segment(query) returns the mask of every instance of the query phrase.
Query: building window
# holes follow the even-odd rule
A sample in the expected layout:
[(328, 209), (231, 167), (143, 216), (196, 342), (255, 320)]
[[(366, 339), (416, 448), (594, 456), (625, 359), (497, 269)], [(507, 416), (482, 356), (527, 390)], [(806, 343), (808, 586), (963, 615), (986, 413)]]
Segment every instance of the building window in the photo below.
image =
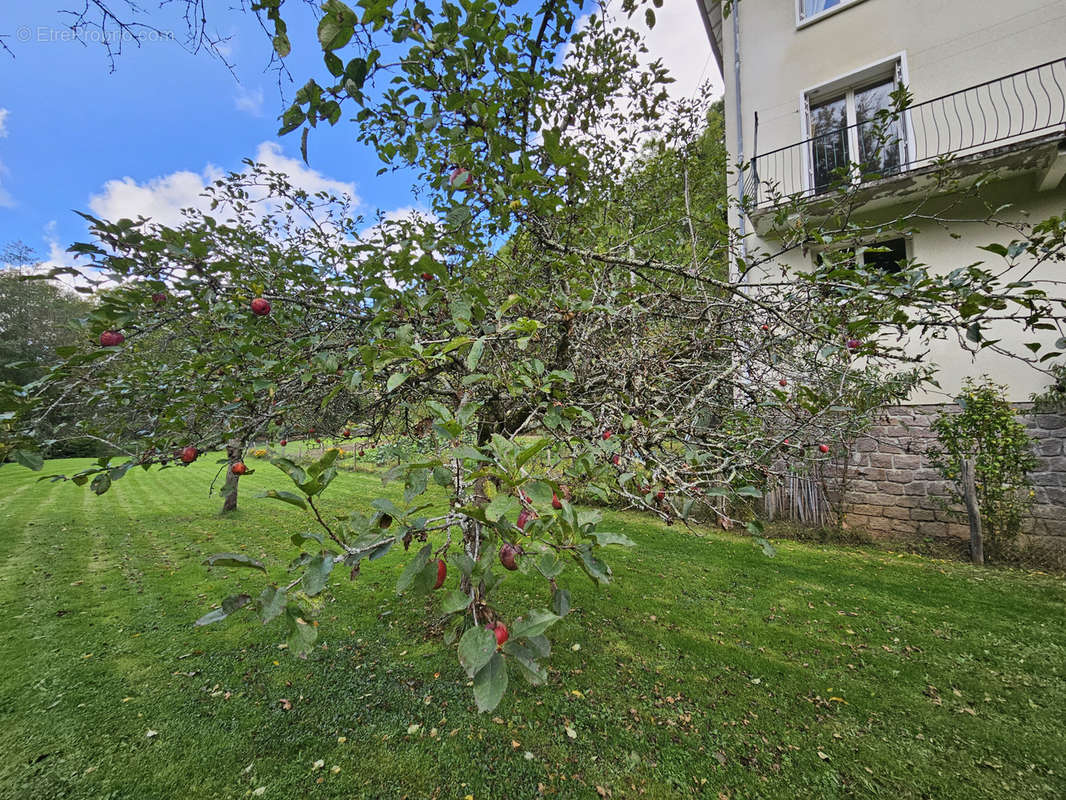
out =
[(858, 0), (798, 0), (798, 14), (800, 23), (806, 22), (834, 9), (842, 7), (860, 1)]
[[(901, 237), (864, 245), (858, 248), (849, 248), (837, 251), (831, 257), (839, 264), (852, 264), (869, 268), (875, 268), (889, 274), (899, 273), (908, 262), (908, 239)], [(826, 262), (828, 253), (818, 251), (815, 255), (815, 264), (822, 265)]]
[(893, 113), (894, 105), (892, 95), (901, 84), (900, 64), (889, 64), (885, 71), (875, 77), (868, 75), (854, 85), (810, 92), (805, 98), (809, 133), (808, 167), (810, 188), (816, 193), (822, 193), (836, 183), (870, 180), (896, 173), (906, 161), (904, 129), (900, 115)]

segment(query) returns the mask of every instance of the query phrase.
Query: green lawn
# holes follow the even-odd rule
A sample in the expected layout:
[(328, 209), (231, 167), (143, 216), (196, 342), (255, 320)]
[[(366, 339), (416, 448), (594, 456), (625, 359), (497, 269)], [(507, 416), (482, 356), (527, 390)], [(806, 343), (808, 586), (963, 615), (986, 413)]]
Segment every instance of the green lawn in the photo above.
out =
[[(535, 689), (517, 678), (495, 714), (479, 716), (454, 653), (424, 623), (423, 603), (393, 595), (402, 551), (365, 567), (357, 581), (338, 583), (319, 609), (320, 639), (314, 655), (301, 662), (280, 649), (281, 626), (261, 627), (249, 613), (201, 630), (190, 625), (223, 595), (262, 586), (262, 574), (204, 568), (204, 555), (236, 548), (267, 560), (279, 581), (292, 554), (288, 536), (306, 527), (297, 508), (251, 497), (260, 488), (286, 488), (287, 479), (266, 463), (242, 482), (241, 512), (221, 520), (205, 490), (216, 467), (205, 458), (188, 469), (131, 473), (102, 498), (68, 483), (36, 482), (38, 475), (7, 464), (0, 472), (0, 798), (368, 798), (701, 797), (1053, 798), (1066, 796), (1066, 582), (1045, 575), (993, 570), (867, 550), (783, 542), (772, 561), (748, 540), (710, 531), (700, 536), (628, 514), (612, 517), (639, 546), (612, 554), (617, 583), (605, 590), (569, 570), (574, 612), (554, 629), (549, 685)], [(343, 473), (331, 489), (333, 509), (361, 508), (381, 483), (372, 475)], [(517, 573), (507, 576), (508, 615), (546, 601), (542, 586)], [(51, 462), (45, 472), (70, 471), (77, 462)]]

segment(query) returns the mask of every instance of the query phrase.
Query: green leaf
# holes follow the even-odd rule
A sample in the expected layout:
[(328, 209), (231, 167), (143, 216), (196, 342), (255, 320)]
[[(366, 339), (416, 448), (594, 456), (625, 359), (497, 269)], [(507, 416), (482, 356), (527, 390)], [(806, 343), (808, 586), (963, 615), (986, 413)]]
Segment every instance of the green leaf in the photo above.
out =
[(744, 486), (736, 489), (736, 494), (749, 497), (758, 498), (762, 497), (763, 493), (755, 487), (751, 486)]
[(194, 623), (194, 627), (207, 625), (221, 620), (248, 604), (251, 600), (250, 596), (246, 594), (232, 595), (224, 599), (220, 608), (212, 611), (204, 615)]
[(449, 227), (456, 228), (463, 226), (472, 219), (472, 212), (467, 206), (460, 204), (456, 204), (446, 213), (446, 222)]
[(291, 45), (290, 41), (285, 33), (281, 33), (273, 37), (273, 46), (275, 51), (280, 58), (286, 58), (291, 52)]
[(554, 493), (552, 487), (547, 483), (543, 481), (535, 480), (526, 483), (523, 488), (534, 504), (546, 506), (550, 505)]
[(267, 624), (279, 616), (286, 607), (287, 599), (285, 590), (272, 586), (266, 586), (256, 600), (257, 612), (263, 624)]
[(311, 477), (317, 477), (321, 475), (331, 466), (332, 466), (340, 454), (339, 448), (330, 448), (324, 453), (322, 457), (312, 464), (307, 471)]
[(330, 6), (343, 6), (343, 10), (339, 8), (327, 12), (319, 22), (317, 33), (321, 48), (327, 52), (343, 48), (351, 39), (354, 33), (355, 14), (342, 3), (331, 1)]
[(262, 563), (243, 554), (228, 553), (213, 554), (206, 559), (202, 563), (210, 567), (216, 566), (227, 567), (244, 567), (257, 569), (266, 573), (267, 569)]
[(457, 589), (452, 589), (443, 597), (441, 605), (442, 611), (447, 614), (463, 611), (468, 607), (472, 601), (471, 597)]
[(458, 650), (459, 662), (469, 677), (473, 677), (491, 658), (495, 653), (497, 644), (494, 633), (481, 627), (471, 627), (464, 634), (460, 640)]
[(483, 337), (478, 339), (472, 344), (471, 348), (466, 357), (466, 366), (469, 372), (475, 372), (482, 356), (485, 345), (485, 340)]
[(506, 690), (508, 679), (506, 663), (500, 654), (493, 652), (488, 662), (474, 675), (474, 696), (479, 713), (495, 710)]
[(306, 114), (298, 105), (294, 104), (284, 112), (282, 119), (282, 125), (278, 132), (277, 136), (283, 136), (300, 127), (306, 119)]
[(412, 582), (411, 589), (417, 594), (424, 595), (428, 594), (432, 591), (437, 579), (437, 564), (435, 559), (427, 562), (425, 566), (415, 576)]
[(41, 454), (36, 452), (22, 449), (16, 449), (13, 454), (16, 461), (22, 466), (35, 471), (40, 471), (43, 467), (44, 460)]
[(764, 555), (771, 558), (775, 556), (777, 551), (776, 550), (770, 541), (762, 537), (754, 536), (754, 541), (762, 547)]
[(595, 530), (587, 532), (587, 536), (596, 540), (598, 546), (618, 545), (629, 547), (634, 546), (635, 542), (621, 534), (607, 531)]
[(546, 670), (535, 661), (539, 653), (530, 648), (511, 639), (504, 644), (502, 650), (509, 658), (509, 663), (518, 667), (520, 672), (527, 681), (534, 685), (541, 685), (546, 682), (547, 677)]
[(646, 23), (649, 29), (654, 28), (656, 22), (656, 18), (654, 13), (652, 9), (648, 8), (645, 13), (645, 17)]
[(966, 336), (967, 339), (973, 342), (978, 343), (982, 341), (981, 325), (975, 321), (967, 327)]
[(289, 651), (302, 658), (306, 657), (317, 638), (317, 629), (305, 619), (301, 609), (288, 606), (285, 611), (288, 634), (287, 642)]
[(427, 543), (408, 564), (398, 579), (396, 589), (396, 594), (403, 594), (411, 585), (415, 578), (426, 568), (432, 549), (432, 545)]
[(107, 492), (111, 488), (112, 481), (110, 473), (105, 471), (98, 474), (92, 481), (90, 485), (91, 490), (98, 495), (101, 495)]
[(309, 541), (313, 541), (321, 545), (324, 543), (323, 535), (310, 532), (293, 533), (289, 540), (296, 546), (300, 546)]
[(329, 575), (334, 565), (333, 554), (325, 553), (317, 556), (312, 560), (302, 578), (301, 587), (305, 594), (312, 596), (319, 594), (327, 584)]
[(535, 564), (539, 572), (547, 579), (551, 579), (559, 575), (563, 570), (565, 565), (552, 551), (544, 551)]
[(393, 391), (406, 381), (408, 375), (405, 373), (394, 373), (388, 378), (386, 386), (386, 393), (389, 393)]
[(566, 616), (570, 609), (570, 594), (568, 590), (558, 588), (553, 591), (552, 598), (552, 611), (560, 618)]
[(439, 466), (433, 469), (432, 474), (434, 482), (440, 486), (445, 488), (449, 488), (452, 486), (453, 478), (452, 473), (447, 467)]
[(578, 547), (578, 551), (576, 557), (579, 563), (592, 580), (602, 585), (607, 585), (610, 581), (611, 572), (609, 566), (592, 554), (592, 548), (587, 542)]
[(550, 627), (562, 617), (544, 609), (534, 609), (529, 612), (526, 618), (515, 622), (510, 634), (517, 639), (542, 635)]
[(551, 440), (545, 437), (543, 437), (521, 451), (517, 458), (517, 465), (519, 469), (550, 444)]
[(307, 475), (303, 468), (287, 458), (282, 457), (278, 457), (270, 460), (272, 464), (287, 474), (293, 482), (298, 486), (305, 484), (307, 480)]
[(298, 507), (304, 510), (308, 509), (304, 499), (294, 493), (286, 491), (268, 490), (255, 495), (258, 498), (276, 499), (281, 501)]
[(513, 512), (517, 513), (520, 507), (518, 500), (510, 494), (501, 493), (494, 497), (485, 509), (485, 517), (490, 522), (496, 522)]

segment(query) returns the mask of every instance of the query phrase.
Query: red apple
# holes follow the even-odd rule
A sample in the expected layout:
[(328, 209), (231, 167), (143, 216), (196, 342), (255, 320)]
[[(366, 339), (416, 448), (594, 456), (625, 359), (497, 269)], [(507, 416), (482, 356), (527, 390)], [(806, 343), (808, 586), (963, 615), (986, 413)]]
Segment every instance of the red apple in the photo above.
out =
[(509, 633), (504, 623), (497, 621), (495, 623), (485, 625), (485, 629), (494, 633), (498, 647), (502, 647), (509, 637)]
[(182, 462), (187, 464), (192, 462), (198, 457), (198, 451), (196, 447), (190, 445), (185, 447), (181, 452), (181, 458)]
[(562, 509), (562, 503), (558, 496), (553, 492), (552, 499), (552, 507), (557, 510)]
[(164, 303), (167, 297), (166, 293), (162, 292), (152, 293), (151, 298), (152, 302), (156, 305), (160, 305)]
[(359, 456), (363, 456), (365, 453), (364, 449), (359, 449), (358, 454)]
[(443, 560), (439, 559), (437, 561), (437, 579), (433, 589), (435, 590), (441, 587), (445, 581), (447, 570), (446, 564)]
[(828, 454), (830, 451), (830, 447), (826, 444), (820, 444), (818, 448), (822, 454)]
[(117, 331), (109, 330), (102, 333), (99, 339), (101, 346), (107, 347), (116, 346), (122, 344), (125, 338), (123, 334)]
[(769, 331), (770, 330), (769, 325), (765, 324), (764, 323), (761, 327), (761, 330), (765, 331)]
[(434, 280), (434, 275), (428, 272), (421, 273), (421, 277), (424, 282), (430, 282)]
[(258, 316), (265, 316), (270, 313), (271, 307), (270, 303), (265, 298), (257, 297), (251, 301), (251, 309), (254, 314)]
[(612, 463), (617, 467), (620, 463), (620, 455), (616, 454), (615, 454), (612, 459)]
[(779, 381), (779, 386), (784, 387), (788, 385), (788, 383), (787, 379), (783, 378), (782, 377)]
[(231, 470), (234, 474), (239, 476), (244, 475), (247, 471), (246, 465), (242, 462), (236, 462), (231, 466)]
[(854, 350), (858, 349), (861, 345), (860, 340), (853, 338), (848, 339), (846, 345), (849, 350)]
[(535, 515), (527, 509), (523, 508), (520, 512), (517, 519), (517, 525), (520, 530), (524, 530), (529, 520), (530, 519), (535, 517)]
[(602, 440), (606, 440), (610, 439), (612, 435), (612, 432), (609, 428), (602, 433)]
[(657, 502), (662, 502), (666, 496), (664, 491), (661, 490), (656, 493), (655, 498)]
[(349, 438), (351, 435), (350, 429), (346, 428), (343, 433), (344, 438)]
[(287, 440), (283, 438), (283, 439), (280, 440), (280, 444), (282, 447), (286, 446), (287, 442)]
[(508, 570), (513, 571), (517, 569), (516, 558), (520, 551), (512, 544), (505, 542), (501, 547), (499, 551), (499, 559), (502, 565)]
[(790, 439), (788, 438), (786, 438), (783, 440), (783, 444), (788, 445), (790, 444)]

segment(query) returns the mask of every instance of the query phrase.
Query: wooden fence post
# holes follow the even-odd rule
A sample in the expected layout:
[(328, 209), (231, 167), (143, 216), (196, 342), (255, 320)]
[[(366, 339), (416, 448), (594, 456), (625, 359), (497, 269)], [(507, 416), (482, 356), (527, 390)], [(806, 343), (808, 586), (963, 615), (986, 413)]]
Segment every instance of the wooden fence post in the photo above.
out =
[(963, 458), (961, 465), (961, 478), (965, 503), (969, 520), (970, 536), (970, 550), (972, 562), (978, 565), (983, 565), (983, 549), (982, 526), (975, 481), (975, 458)]

